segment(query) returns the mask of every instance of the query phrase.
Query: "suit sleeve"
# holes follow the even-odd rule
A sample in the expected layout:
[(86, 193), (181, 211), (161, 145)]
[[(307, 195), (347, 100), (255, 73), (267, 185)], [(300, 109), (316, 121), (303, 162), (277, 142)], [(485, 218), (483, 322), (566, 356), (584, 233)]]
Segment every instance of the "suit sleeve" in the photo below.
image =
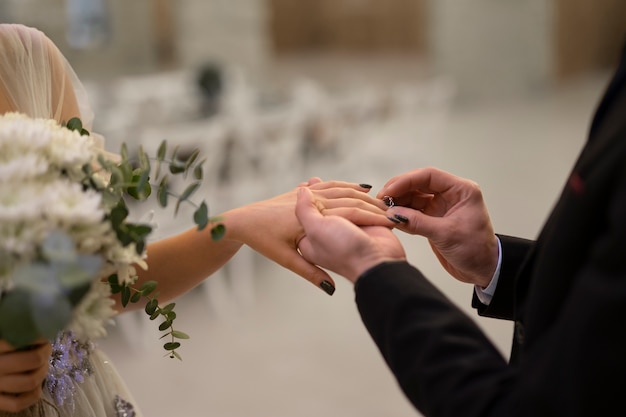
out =
[(514, 312), (516, 280), (519, 272), (527, 260), (535, 241), (504, 235), (498, 235), (502, 246), (502, 263), (498, 283), (490, 304), (488, 306), (482, 303), (474, 293), (471, 305), (478, 310), (479, 315), (487, 317), (510, 320), (514, 320)]
[(381, 264), (364, 274), (355, 286), (357, 306), (365, 325), (409, 400), (426, 416), (451, 417), (482, 417), (492, 415), (516, 415), (512, 413), (500, 414), (500, 410), (515, 409), (512, 386), (516, 373), (475, 323), (439, 291), (416, 269), (404, 262)]

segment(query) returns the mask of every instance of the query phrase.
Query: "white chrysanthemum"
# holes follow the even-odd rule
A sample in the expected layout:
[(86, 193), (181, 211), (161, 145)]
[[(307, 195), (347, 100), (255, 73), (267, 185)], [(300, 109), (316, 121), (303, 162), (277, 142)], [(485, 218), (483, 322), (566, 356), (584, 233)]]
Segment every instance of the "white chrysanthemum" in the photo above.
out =
[[(0, 117), (0, 163), (8, 164), (12, 161), (23, 158), (25, 154), (35, 158), (40, 158), (48, 162), (49, 168), (67, 172), (71, 175), (79, 173), (83, 165), (90, 163), (96, 155), (96, 146), (93, 138), (87, 135), (82, 135), (78, 132), (60, 126), (54, 120), (42, 119), (33, 119), (19, 113), (9, 113)], [(22, 174), (33, 171), (21, 171)]]
[(112, 308), (115, 303), (110, 296), (111, 294), (109, 285), (101, 281), (94, 281), (88, 293), (75, 308), (72, 321), (69, 326), (79, 339), (86, 340), (104, 337), (107, 333), (105, 325), (112, 324), (112, 319), (116, 313)]
[(42, 194), (46, 187), (47, 183), (29, 181), (21, 183), (0, 183), (0, 222), (5, 223), (16, 223), (38, 221), (43, 221), (41, 217), (44, 206), (44, 198)]
[(45, 214), (47, 218), (62, 225), (71, 225), (98, 224), (103, 222), (105, 213), (101, 205), (102, 198), (101, 194), (91, 189), (84, 190), (82, 185), (64, 180), (60, 180), (49, 183), (42, 192), (46, 209)]
[(24, 154), (7, 161), (0, 161), (0, 182), (19, 182), (39, 176), (47, 172), (49, 168), (49, 164), (41, 155), (33, 154)]
[(136, 275), (135, 264), (145, 270), (148, 268), (146, 261), (144, 260), (145, 254), (139, 255), (136, 253), (135, 244), (131, 244), (123, 248), (121, 245), (110, 248), (104, 256), (112, 263), (114, 272), (118, 274), (118, 282), (121, 284), (128, 284), (132, 282)]

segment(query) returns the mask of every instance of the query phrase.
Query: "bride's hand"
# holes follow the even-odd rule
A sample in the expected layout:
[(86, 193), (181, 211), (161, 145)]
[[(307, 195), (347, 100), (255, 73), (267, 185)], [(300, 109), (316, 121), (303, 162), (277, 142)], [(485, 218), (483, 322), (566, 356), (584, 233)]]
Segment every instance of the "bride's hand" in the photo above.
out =
[(242, 242), (261, 254), (301, 276), (332, 295), (335, 288), (332, 278), (323, 270), (305, 260), (298, 251), (297, 244), (304, 236), (304, 231), (295, 214), (295, 206), (298, 188), (304, 186), (311, 190), (325, 215), (337, 215), (345, 218), (358, 225), (375, 225), (393, 227), (394, 223), (385, 214), (386, 207), (383, 202), (367, 194), (369, 186), (337, 181), (322, 182), (319, 178), (312, 178), (295, 189), (275, 197), (228, 211), (223, 216), (226, 227), (226, 238)]
[(2, 339), (0, 342), (0, 411), (17, 412), (34, 404), (41, 398), (43, 382), (48, 372), (49, 360), (52, 350), (51, 344), (43, 339), (32, 345), (29, 349), (17, 350)]

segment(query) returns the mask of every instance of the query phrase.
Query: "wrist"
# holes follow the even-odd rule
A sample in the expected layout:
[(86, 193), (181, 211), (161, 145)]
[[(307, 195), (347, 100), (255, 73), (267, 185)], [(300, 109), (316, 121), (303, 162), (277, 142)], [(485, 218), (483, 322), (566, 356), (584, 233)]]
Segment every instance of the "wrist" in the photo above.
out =
[(370, 258), (361, 258), (354, 262), (347, 262), (348, 271), (343, 275), (350, 281), (354, 284), (363, 276), (370, 270), (384, 263), (393, 262), (399, 262), (407, 260), (403, 258), (396, 258), (381, 256), (377, 256)]

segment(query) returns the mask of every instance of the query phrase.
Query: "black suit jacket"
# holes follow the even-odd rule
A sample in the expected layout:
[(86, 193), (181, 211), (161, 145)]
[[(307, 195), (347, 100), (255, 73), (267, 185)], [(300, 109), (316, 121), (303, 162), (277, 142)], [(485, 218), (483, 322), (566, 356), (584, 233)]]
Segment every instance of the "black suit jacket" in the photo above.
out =
[(515, 320), (513, 350), (509, 361), (504, 358), (471, 319), (462, 313), (415, 268), (403, 262), (379, 265), (362, 276), (355, 287), (357, 304), (364, 323), (408, 398), (424, 415), (440, 417), (591, 416), (626, 415), (626, 236), (626, 57), (624, 53), (620, 66), (599, 107), (591, 127), (589, 138), (554, 209), (535, 242), (502, 235), (503, 257), (500, 279), (490, 306), (482, 305), (475, 296), (473, 302), (480, 315)]

